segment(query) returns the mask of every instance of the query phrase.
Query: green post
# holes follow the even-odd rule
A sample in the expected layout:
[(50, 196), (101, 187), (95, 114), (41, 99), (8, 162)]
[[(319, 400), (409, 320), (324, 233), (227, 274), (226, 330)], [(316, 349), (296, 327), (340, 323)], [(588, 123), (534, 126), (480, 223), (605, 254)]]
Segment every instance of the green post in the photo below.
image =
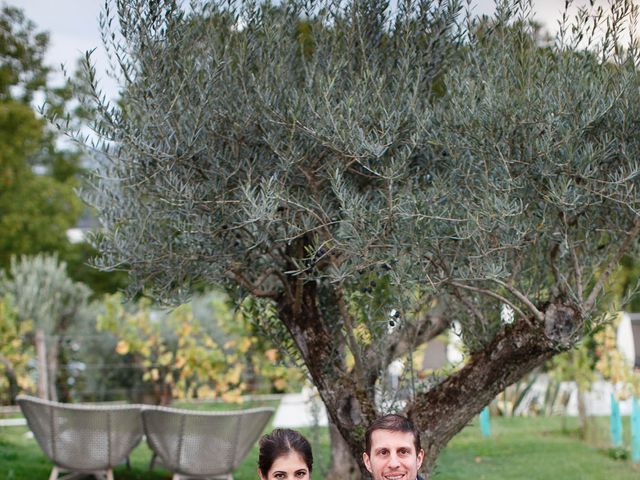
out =
[(480, 414), (480, 423), (482, 435), (485, 437), (490, 437), (491, 435), (490, 418), (489, 407), (485, 406)]
[(632, 451), (631, 455), (633, 463), (640, 463), (640, 403), (637, 397), (633, 396), (632, 401), (631, 431), (632, 439)]
[(621, 447), (623, 443), (622, 440), (622, 422), (620, 414), (619, 405), (613, 393), (611, 393), (611, 407), (610, 426), (611, 432), (612, 446), (615, 448)]

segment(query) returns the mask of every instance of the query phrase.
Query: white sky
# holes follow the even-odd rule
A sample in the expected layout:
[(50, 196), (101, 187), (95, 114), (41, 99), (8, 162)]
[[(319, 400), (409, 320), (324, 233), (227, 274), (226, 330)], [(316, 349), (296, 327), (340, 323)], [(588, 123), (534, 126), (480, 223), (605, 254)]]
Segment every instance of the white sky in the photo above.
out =
[(63, 79), (60, 64), (64, 65), (69, 74), (73, 72), (80, 57), (84, 55), (86, 51), (96, 48), (95, 52), (92, 56), (98, 68), (98, 75), (104, 90), (113, 96), (117, 90), (114, 81), (108, 79), (104, 73), (106, 58), (103, 52), (98, 25), (98, 16), (104, 4), (104, 0), (0, 0), (3, 4), (17, 7), (23, 10), (26, 16), (36, 24), (37, 31), (45, 31), (49, 33), (50, 40), (46, 58), (47, 64), (51, 66), (55, 73), (50, 77), (53, 82)]
[[(58, 71), (62, 62), (69, 72), (73, 71), (77, 60), (85, 51), (98, 47), (93, 57), (97, 64), (99, 77), (102, 81), (101, 85), (106, 92), (116, 92), (115, 83), (106, 77), (103, 69), (106, 62), (102, 49), (98, 26), (98, 16), (104, 4), (104, 0), (0, 0), (6, 4), (18, 7), (24, 10), (28, 18), (35, 22), (39, 30), (49, 31), (50, 35), (50, 44), (47, 57), (48, 63)], [(564, 4), (564, 0), (534, 0), (536, 16), (540, 21), (553, 31), (559, 14)], [(477, 3), (476, 12), (481, 13), (489, 13), (492, 9), (494, 0), (473, 0)], [(578, 3), (585, 3), (587, 0), (578, 0)]]

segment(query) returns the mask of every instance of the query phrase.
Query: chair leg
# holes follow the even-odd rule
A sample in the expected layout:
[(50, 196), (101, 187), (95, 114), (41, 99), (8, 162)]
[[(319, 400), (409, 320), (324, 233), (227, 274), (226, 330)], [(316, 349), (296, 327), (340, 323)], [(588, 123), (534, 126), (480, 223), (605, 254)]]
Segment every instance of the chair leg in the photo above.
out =
[[(63, 475), (57, 477), (57, 480), (78, 480), (82, 478), (86, 478), (88, 474), (81, 472), (71, 471), (67, 471), (59, 469), (58, 470), (58, 475)], [(103, 480), (101, 476), (99, 479), (96, 475), (96, 479), (101, 480)]]
[(59, 472), (58, 467), (56, 466), (54, 466), (50, 474), (49, 479), (50, 480), (57, 480)]
[[(97, 471), (93, 473), (93, 477), (97, 480), (114, 480), (113, 472), (111, 468), (107, 470)], [(85, 473), (79, 473), (80, 477), (78, 478), (85, 478), (87, 474)], [(58, 479), (61, 480), (65, 480), (63, 479)]]

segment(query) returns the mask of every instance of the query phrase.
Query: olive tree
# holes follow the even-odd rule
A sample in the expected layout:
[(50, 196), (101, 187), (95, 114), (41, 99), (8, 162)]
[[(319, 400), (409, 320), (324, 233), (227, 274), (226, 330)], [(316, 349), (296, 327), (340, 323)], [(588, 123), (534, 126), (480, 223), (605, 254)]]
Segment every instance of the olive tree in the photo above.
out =
[(60, 363), (64, 350), (64, 335), (72, 330), (77, 324), (81, 312), (86, 308), (91, 291), (87, 286), (80, 282), (74, 282), (67, 274), (65, 262), (60, 261), (56, 255), (39, 254), (35, 256), (12, 257), (10, 268), (6, 271), (0, 269), (0, 295), (9, 297), (16, 314), (18, 331), (27, 328), (33, 331), (30, 339), (35, 343), (38, 369), (38, 394), (41, 398), (57, 400), (61, 379)]
[[(97, 209), (104, 228), (94, 239), (102, 254), (97, 263), (103, 269), (128, 268), (135, 285), (167, 300), (177, 300), (201, 283), (225, 284), (239, 296), (252, 296), (274, 312), (263, 325), (307, 371), (326, 406), (336, 441), (343, 440), (347, 448), (334, 448), (333, 474), (342, 479), (366, 472), (361, 462), (364, 427), (379, 414), (395, 409), (407, 413), (422, 430), (429, 471), (441, 450), (498, 392), (557, 353), (572, 348), (587, 331), (603, 320), (608, 280), (624, 254), (635, 255), (640, 229), (638, 183), (639, 96), (637, 43), (630, 29), (638, 11), (631, 1), (612, 2), (611, 11), (593, 8), (564, 18), (556, 39), (545, 46), (535, 43), (529, 1), (498, 1), (494, 17), (477, 20), (456, 0), (405, 0), (394, 5), (378, 0), (252, 2), (192, 2), (187, 9), (170, 0), (123, 0), (107, 3), (101, 19), (106, 47), (122, 86), (119, 104), (106, 103), (87, 55), (88, 104), (97, 111), (97, 149), (104, 160), (84, 195)], [(455, 321), (467, 352), (464, 363), (444, 374), (421, 378), (413, 373), (411, 352)], [(394, 359), (407, 359), (401, 387), (389, 389), (388, 367)], [(513, 312), (513, 321), (503, 322), (500, 310)]]

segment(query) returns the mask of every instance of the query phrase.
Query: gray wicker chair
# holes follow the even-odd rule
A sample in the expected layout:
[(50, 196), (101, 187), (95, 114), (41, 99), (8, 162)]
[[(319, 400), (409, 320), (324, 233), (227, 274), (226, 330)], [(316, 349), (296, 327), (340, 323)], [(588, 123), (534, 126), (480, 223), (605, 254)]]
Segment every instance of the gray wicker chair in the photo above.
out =
[(73, 473), (61, 478), (70, 478), (78, 473), (92, 474), (97, 478), (113, 479), (113, 467), (127, 460), (130, 453), (141, 440), (144, 433), (139, 405), (91, 405), (59, 403), (22, 395), (17, 397), (17, 401), (36, 440), (46, 455), (55, 464), (48, 480), (54, 480), (65, 471)]
[(147, 442), (154, 453), (152, 468), (156, 456), (161, 465), (173, 473), (173, 480), (180, 480), (188, 478), (221, 478), (233, 480), (232, 473), (246, 456), (262, 432), (274, 412), (273, 408), (258, 408), (234, 411), (216, 412), (207, 412), (161, 407), (143, 408), (142, 415)]

